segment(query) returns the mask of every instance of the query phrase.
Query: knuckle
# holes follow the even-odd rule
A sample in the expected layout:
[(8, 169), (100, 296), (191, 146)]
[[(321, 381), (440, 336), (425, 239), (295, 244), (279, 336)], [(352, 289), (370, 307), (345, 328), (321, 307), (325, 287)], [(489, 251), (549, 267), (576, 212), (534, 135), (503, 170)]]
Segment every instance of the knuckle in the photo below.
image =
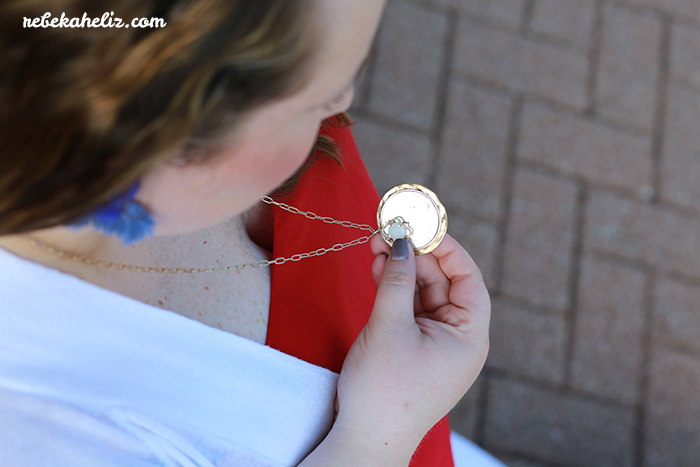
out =
[(409, 274), (399, 271), (389, 271), (383, 276), (382, 281), (386, 284), (392, 286), (404, 287), (413, 286), (414, 282)]

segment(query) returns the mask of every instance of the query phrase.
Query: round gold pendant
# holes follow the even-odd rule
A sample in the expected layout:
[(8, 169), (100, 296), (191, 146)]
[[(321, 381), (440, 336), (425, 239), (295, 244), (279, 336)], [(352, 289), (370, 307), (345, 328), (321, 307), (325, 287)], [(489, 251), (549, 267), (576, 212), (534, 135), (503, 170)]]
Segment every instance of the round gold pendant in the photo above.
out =
[(416, 255), (426, 254), (433, 250), (439, 245), (447, 231), (447, 215), (445, 209), (434, 192), (418, 184), (403, 184), (390, 189), (382, 198), (379, 204), (377, 215), (378, 224), (382, 236), (390, 247), (397, 238), (405, 238), (412, 247)]

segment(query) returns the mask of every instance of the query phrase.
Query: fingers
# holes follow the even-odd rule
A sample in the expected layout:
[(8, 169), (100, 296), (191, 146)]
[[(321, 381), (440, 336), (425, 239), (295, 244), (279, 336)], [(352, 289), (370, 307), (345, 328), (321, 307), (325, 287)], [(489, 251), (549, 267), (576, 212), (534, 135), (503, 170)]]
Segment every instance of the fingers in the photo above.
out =
[(369, 243), (372, 254), (376, 256), (382, 253), (389, 254), (391, 250), (391, 248), (382, 237), (381, 232), (372, 237)]
[(490, 299), (480, 271), (471, 257), (462, 246), (447, 234), (441, 243), (432, 253), (445, 275), (449, 280), (451, 284), (448, 297), (450, 303), (461, 309), (477, 312), (470, 315), (470, 319), (479, 319), (488, 324), (490, 309)]
[[(435, 257), (431, 254), (416, 256), (417, 292), (418, 292), (415, 307), (415, 313), (418, 314), (426, 311), (432, 312), (443, 306), (449, 302), (449, 296), (450, 282), (440, 267)], [(373, 253), (376, 257), (372, 265), (372, 276), (375, 283), (378, 287), (383, 271), (383, 267), (391, 249), (379, 234), (371, 239), (370, 247)]]
[[(376, 256), (372, 264), (371, 273), (376, 286), (378, 286), (381, 280), (382, 274), (383, 276), (384, 267), (388, 259), (388, 254), (383, 252)], [(414, 301), (414, 314), (417, 316), (426, 313), (427, 311), (422, 303), (421, 296), (421, 289), (418, 283), (415, 284)], [(449, 282), (445, 277), (445, 281)], [(417, 261), (420, 258), (416, 258)]]
[[(405, 240), (401, 239), (394, 242), (391, 253), (384, 263), (383, 272), (378, 284), (377, 293), (371, 319), (374, 326), (402, 327), (415, 324), (414, 317), (414, 302), (416, 274), (414, 253)], [(375, 265), (382, 261), (375, 259)]]
[[(429, 254), (419, 256), (415, 258), (416, 266), (416, 279), (420, 289), (420, 303), (416, 303), (414, 308), (416, 315), (423, 312), (431, 313), (451, 304), (463, 309), (490, 310), (490, 300), (479, 269), (471, 257), (462, 246), (449, 235), (446, 235), (440, 245)], [(370, 245), (373, 252), (377, 256), (372, 266), (372, 272), (375, 282), (378, 286), (382, 276), (384, 267), (388, 263), (384, 254), (389, 252), (390, 248), (378, 234), (371, 241)], [(488, 320), (488, 312), (484, 318)]]
[(421, 300), (422, 307), (427, 311), (432, 312), (445, 305), (449, 304), (449, 294), (451, 285), (450, 281), (442, 270), (436, 258), (431, 254), (425, 254), (416, 258), (417, 282), (420, 288)]

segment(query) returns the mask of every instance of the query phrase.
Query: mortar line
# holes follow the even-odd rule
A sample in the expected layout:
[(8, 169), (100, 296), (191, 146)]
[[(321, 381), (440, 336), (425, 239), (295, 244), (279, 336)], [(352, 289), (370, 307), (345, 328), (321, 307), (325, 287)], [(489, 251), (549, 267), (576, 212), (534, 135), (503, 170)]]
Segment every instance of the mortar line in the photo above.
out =
[(569, 276), (570, 304), (565, 316), (568, 327), (568, 334), (564, 358), (564, 376), (562, 384), (562, 388), (568, 390), (571, 388), (571, 369), (573, 357), (575, 337), (579, 304), (579, 288), (582, 265), (584, 236), (585, 228), (585, 213), (588, 197), (588, 186), (585, 184), (579, 184), (575, 208), (575, 210), (571, 259), (572, 263), (570, 269)]
[(645, 442), (644, 427), (646, 420), (646, 414), (645, 405), (648, 393), (649, 376), (651, 357), (652, 333), (653, 310), (654, 304), (654, 291), (657, 278), (657, 274), (652, 270), (648, 270), (642, 309), (644, 320), (642, 335), (642, 358), (638, 384), (637, 402), (634, 414), (634, 433), (633, 431), (634, 442), (633, 463), (634, 467), (642, 467), (644, 463), (644, 448)]
[(426, 179), (428, 186), (436, 186), (440, 161), (442, 157), (444, 125), (446, 120), (446, 115), (448, 103), (449, 89), (452, 77), (452, 63), (454, 55), (459, 14), (455, 8), (451, 8), (444, 11), (447, 22), (442, 46), (443, 50), (443, 54), (440, 73), (437, 82), (437, 98), (436, 105), (433, 117), (433, 126), (430, 132), (430, 138), (432, 149), (432, 156), (428, 166), (428, 172)]
[(485, 431), (485, 427), (487, 420), (487, 410), (489, 402), (488, 394), (489, 394), (491, 383), (491, 373), (488, 368), (484, 367), (480, 376), (484, 378), (484, 380), (481, 385), (481, 393), (477, 396), (476, 411), (476, 420), (474, 432), (474, 442), (478, 445), (484, 447)]
[(521, 17), (521, 22), (518, 29), (519, 33), (526, 36), (530, 29), (530, 25), (534, 15), (535, 0), (525, 0)]
[(430, 138), (430, 133), (424, 129), (393, 118), (367, 109), (363, 107), (356, 107), (358, 115), (362, 114), (362, 117), (370, 120), (376, 123), (391, 127), (401, 131), (408, 132), (412, 134), (419, 134)]
[(490, 453), (498, 458), (500, 456), (516, 457), (520, 461), (524, 461), (536, 464), (542, 467), (576, 467), (576, 464), (562, 464), (557, 462), (540, 460), (540, 458), (528, 453), (519, 451), (516, 449), (505, 449), (502, 448), (498, 449), (493, 449)]
[(368, 111), (370, 100), (371, 99), (376, 67), (378, 61), (379, 49), (379, 44), (383, 33), (382, 22), (379, 26), (371, 45), (370, 54), (370, 58), (364, 71), (364, 89), (360, 89), (360, 94), (357, 106), (366, 112)]
[[(519, 162), (519, 168), (529, 171), (546, 175), (552, 178), (567, 180), (580, 181), (585, 183), (592, 189), (601, 192), (619, 197), (632, 202), (645, 204), (645, 202), (640, 200), (638, 192), (633, 192), (631, 188), (601, 183), (584, 176), (561, 171), (557, 167), (539, 162), (524, 160)], [(694, 209), (666, 200), (659, 200), (653, 208), (662, 208), (671, 213), (684, 219), (696, 222), (700, 221), (700, 210)]]
[(375, 41), (372, 46), (370, 53), (370, 58), (360, 80), (363, 85), (359, 90), (356, 102), (357, 102), (356, 106), (362, 109), (366, 109), (368, 107), (371, 94), (372, 83), (374, 76), (374, 71), (376, 67), (376, 61), (377, 42)]
[(502, 182), (503, 186), (500, 202), (501, 206), (500, 219), (498, 223), (498, 236), (493, 261), (493, 294), (497, 295), (501, 292), (505, 263), (505, 254), (509, 224), (512, 199), (514, 188), (514, 182), (517, 165), (517, 147), (520, 137), (520, 132), (524, 103), (524, 95), (520, 94), (513, 99), (507, 138), (504, 171)]
[(598, 82), (598, 75), (602, 53), (603, 31), (604, 27), (603, 8), (603, 0), (596, 0), (594, 7), (594, 17), (593, 26), (591, 32), (591, 41), (589, 50), (587, 56), (589, 64), (588, 74), (586, 78), (586, 92), (589, 105), (584, 111), (584, 114), (594, 115), (596, 110), (595, 94)]
[(651, 166), (652, 170), (651, 181), (653, 193), (652, 202), (659, 203), (662, 186), (661, 168), (665, 138), (666, 110), (669, 79), (670, 57), (671, 33), (673, 21), (667, 15), (660, 15), (662, 27), (661, 40), (659, 46), (660, 51), (659, 56), (657, 90), (656, 107), (654, 117), (654, 128), (652, 132)]
[(513, 373), (504, 369), (489, 367), (488, 369), (491, 378), (497, 378), (524, 385), (541, 392), (555, 395), (559, 397), (590, 403), (609, 409), (611, 408), (627, 410), (634, 410), (636, 402), (625, 402), (610, 396), (602, 396), (596, 393), (577, 389), (573, 389), (564, 393), (560, 389), (560, 385), (552, 381), (545, 381), (536, 376)]

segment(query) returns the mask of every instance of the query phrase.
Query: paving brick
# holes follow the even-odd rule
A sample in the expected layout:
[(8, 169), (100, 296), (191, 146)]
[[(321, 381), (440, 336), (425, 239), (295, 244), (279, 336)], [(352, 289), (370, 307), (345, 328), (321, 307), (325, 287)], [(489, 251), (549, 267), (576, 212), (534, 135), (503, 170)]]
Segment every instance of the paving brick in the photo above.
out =
[(670, 66), (670, 75), (672, 79), (686, 82), (695, 86), (700, 90), (700, 29), (675, 23), (672, 28)]
[(438, 98), (438, 85), (444, 50), (443, 45), (447, 20), (447, 16), (418, 5), (393, 0), (388, 2), (378, 38), (376, 53), (376, 62), (368, 105), (370, 110), (399, 121), (427, 130), (432, 127)]
[(661, 160), (661, 194), (662, 198), (700, 212), (700, 92), (672, 83), (669, 86), (666, 116), (666, 131), (664, 142), (663, 154)]
[(653, 352), (652, 356), (644, 432), (644, 467), (697, 467), (700, 463), (700, 399), (697, 394), (700, 383), (700, 361), (696, 358), (656, 347)]
[(497, 455), (496, 457), (509, 467), (545, 467), (545, 465), (539, 462), (529, 460), (525, 460), (512, 455)]
[(495, 251), (498, 240), (498, 232), (496, 228), (493, 224), (473, 218), (466, 213), (452, 212), (448, 208), (448, 233), (456, 239), (470, 254), (480, 269), (489, 290), (495, 286), (494, 279), (494, 267), (493, 267)]
[(450, 423), (451, 429), (470, 439), (475, 439), (476, 433), (479, 418), (479, 404), (482, 399), (482, 395), (486, 385), (484, 374), (480, 375), (472, 386), (450, 413)]
[[(436, 191), (448, 208), (451, 234), (465, 245), (480, 266), (490, 289), (497, 284), (487, 385), (478, 382), (451, 414), (453, 429), (486, 441), (487, 448), (512, 467), (700, 466), (700, 401), (699, 324), (700, 278), (700, 172), (700, 42), (700, 0), (391, 0), (379, 39), (374, 72), (360, 81), (359, 92), (366, 84), (367, 100), (357, 103), (365, 116), (354, 128), (358, 142), (380, 192), (405, 181), (427, 182), (434, 175)], [(640, 280), (646, 274), (638, 263), (652, 270), (656, 285), (643, 293), (651, 302), (651, 349), (643, 349), (648, 358), (639, 363)], [(665, 94), (664, 128), (648, 128), (659, 98), (655, 74), (668, 61), (669, 77)], [(584, 233), (581, 268), (572, 264), (573, 216), (582, 215)], [(590, 30), (600, 25), (601, 62), (593, 83), (587, 52), (593, 44)], [(456, 26), (450, 84), (437, 89), (447, 56), (444, 47), (452, 26)], [(580, 271), (574, 327), (567, 312), (573, 270)], [(524, 105), (518, 115), (517, 148), (508, 147), (514, 106), (522, 93)], [(435, 148), (436, 98), (446, 104), (438, 155)], [(660, 158), (652, 163), (650, 134), (663, 133)], [(571, 350), (566, 385), (562, 385), (561, 342)], [(659, 57), (659, 22), (662, 36), (670, 32), (668, 56)], [(505, 154), (517, 156), (515, 180), (510, 180)], [(586, 187), (584, 213), (577, 212), (577, 194)], [(504, 183), (516, 182), (506, 188), (512, 210), (504, 212)], [(635, 375), (649, 384), (637, 390)], [(635, 101), (641, 88), (652, 91)], [(507, 238), (498, 237), (505, 221)]]
[(530, 27), (533, 31), (551, 36), (560, 40), (564, 41), (585, 51), (589, 46), (595, 18), (595, 0), (536, 0)]
[(633, 409), (604, 404), (570, 395), (563, 395), (519, 382), (492, 377), (489, 386), (487, 416), (485, 430), (485, 445), (487, 449), (501, 449), (550, 462), (558, 462), (565, 465), (587, 467), (627, 467), (632, 465), (633, 453)]
[(681, 346), (700, 353), (700, 343), (697, 338), (700, 334), (700, 313), (698, 313), (698, 307), (700, 303), (700, 288), (687, 285), (668, 279), (663, 279), (656, 285), (655, 292), (653, 322), (653, 328), (655, 341)]
[(431, 145), (428, 137), (419, 133), (405, 130), (373, 121), (369, 118), (362, 118), (353, 127), (353, 132), (360, 152), (377, 189), (381, 195), (392, 187), (402, 183), (414, 183), (425, 184), (425, 178), (428, 170), (431, 153)]
[(661, 35), (662, 31), (660, 22), (654, 14), (632, 10), (625, 7), (606, 5), (604, 9), (603, 37), (595, 98), (596, 109), (601, 114), (629, 125), (648, 130), (653, 127), (657, 89)]
[(586, 227), (584, 243), (586, 249), (593, 249), (604, 253), (644, 262), (664, 272), (676, 272), (695, 277), (700, 277), (700, 221), (657, 206), (630, 200), (616, 195), (600, 191), (593, 191), (589, 198), (586, 216)]
[(445, 7), (454, 8), (461, 12), (478, 18), (496, 22), (516, 29), (520, 24), (524, 8), (525, 0), (426, 0), (433, 4)]
[(564, 173), (577, 175), (594, 182), (615, 186), (632, 190), (636, 193), (650, 189), (652, 169), (651, 146), (651, 136), (641, 136), (633, 132), (614, 129), (600, 122), (595, 121), (537, 103), (528, 101), (525, 106), (523, 115), (519, 148), (519, 156), (524, 159), (551, 166)]
[(550, 44), (521, 37), (517, 33), (498, 29), (482, 25), (470, 19), (462, 18), (459, 23), (453, 63), (455, 70), (514, 90), (527, 92), (544, 98), (553, 100), (576, 109), (583, 109), (586, 105), (586, 82), (588, 63), (584, 54), (568, 51)]
[(638, 387), (643, 356), (643, 337), (644, 319), (643, 304), (646, 279), (644, 274), (634, 270), (607, 263), (598, 259), (586, 259), (582, 261), (571, 371), (571, 385), (576, 388), (631, 404), (637, 401)]
[(375, 57), (371, 57), (369, 62), (360, 74), (355, 84), (354, 97), (351, 108), (349, 111), (351, 114), (358, 109), (366, 109), (367, 104), (367, 100), (370, 90), (371, 75), (372, 75), (371, 71), (372, 63)]
[(497, 219), (500, 214), (501, 201), (510, 114), (512, 106), (509, 98), (501, 94), (476, 89), (457, 79), (451, 83), (443, 133), (442, 155), (438, 172), (437, 183), (442, 193), (441, 198), (448, 208), (452, 207), (470, 211), (488, 219)]
[(491, 343), (487, 366), (505, 371), (512, 374), (521, 375), (556, 384), (563, 382), (567, 336), (567, 327), (564, 316), (530, 311), (517, 306), (504, 299), (494, 298), (492, 302), (492, 311), (490, 335)]
[(683, 20), (688, 20), (697, 22), (700, 21), (700, 3), (696, 0), (622, 0), (622, 2), (630, 5), (656, 8)]
[(567, 181), (557, 180), (535, 173), (519, 170), (515, 178), (507, 240), (502, 289), (505, 294), (520, 298), (555, 309), (562, 310), (568, 308), (570, 299), (568, 288), (572, 249), (574, 222), (574, 215), (577, 193), (575, 184)]

